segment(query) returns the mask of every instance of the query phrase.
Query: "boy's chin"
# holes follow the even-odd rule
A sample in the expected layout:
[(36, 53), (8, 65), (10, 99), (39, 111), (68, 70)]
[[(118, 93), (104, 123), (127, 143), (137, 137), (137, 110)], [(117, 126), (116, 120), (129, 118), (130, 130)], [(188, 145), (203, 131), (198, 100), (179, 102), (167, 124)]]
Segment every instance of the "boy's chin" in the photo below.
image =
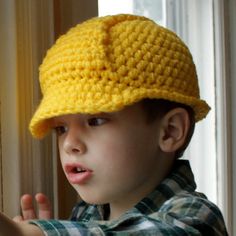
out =
[(81, 200), (87, 203), (87, 204), (96, 205), (100, 205), (107, 204), (108, 202), (106, 198), (105, 200), (102, 196), (98, 196), (98, 194), (94, 194), (90, 192), (88, 191), (90, 190), (85, 190), (83, 186), (73, 185), (72, 185), (74, 189), (75, 189), (79, 196)]

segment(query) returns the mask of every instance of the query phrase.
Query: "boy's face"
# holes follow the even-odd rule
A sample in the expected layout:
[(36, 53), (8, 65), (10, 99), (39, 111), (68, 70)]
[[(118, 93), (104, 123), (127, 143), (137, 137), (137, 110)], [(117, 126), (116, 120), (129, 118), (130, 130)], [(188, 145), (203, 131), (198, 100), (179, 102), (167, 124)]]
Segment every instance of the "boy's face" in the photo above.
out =
[(68, 180), (76, 190), (84, 201), (96, 204), (115, 203), (122, 202), (128, 205), (134, 204), (154, 189), (157, 183), (161, 181), (160, 167), (159, 162), (162, 155), (158, 144), (160, 129), (160, 123), (159, 121), (148, 124), (146, 120), (146, 116), (139, 102), (118, 112), (93, 115), (76, 114), (57, 117), (53, 119), (53, 125), (58, 136), (58, 140), (60, 156), (63, 169)]

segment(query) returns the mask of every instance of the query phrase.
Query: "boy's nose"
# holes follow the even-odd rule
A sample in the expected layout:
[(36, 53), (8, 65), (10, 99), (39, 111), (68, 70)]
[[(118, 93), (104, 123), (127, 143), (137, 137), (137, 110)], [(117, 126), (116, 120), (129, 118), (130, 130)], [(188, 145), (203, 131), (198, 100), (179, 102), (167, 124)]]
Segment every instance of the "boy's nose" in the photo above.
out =
[(74, 132), (69, 131), (67, 134), (65, 139), (64, 140), (63, 146), (64, 150), (67, 154), (82, 154), (86, 152), (86, 146), (84, 142), (81, 139), (78, 134), (77, 132), (77, 134)]

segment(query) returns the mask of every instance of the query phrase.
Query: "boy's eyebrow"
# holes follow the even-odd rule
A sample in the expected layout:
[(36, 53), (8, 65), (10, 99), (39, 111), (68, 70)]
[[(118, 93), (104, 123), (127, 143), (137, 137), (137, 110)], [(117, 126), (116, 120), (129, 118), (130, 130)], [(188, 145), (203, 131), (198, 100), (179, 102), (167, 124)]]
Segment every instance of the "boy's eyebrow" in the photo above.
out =
[(61, 121), (57, 120), (56, 121), (57, 117), (52, 117), (54, 118), (50, 118), (48, 121), (50, 127), (53, 127), (59, 123), (64, 123)]

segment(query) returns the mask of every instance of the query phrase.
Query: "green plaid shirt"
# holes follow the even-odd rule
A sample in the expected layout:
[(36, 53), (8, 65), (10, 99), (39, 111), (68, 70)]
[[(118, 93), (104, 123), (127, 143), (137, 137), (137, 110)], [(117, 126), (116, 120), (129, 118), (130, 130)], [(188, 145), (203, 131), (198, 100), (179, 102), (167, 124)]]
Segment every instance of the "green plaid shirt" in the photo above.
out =
[(119, 219), (105, 222), (104, 217), (107, 213), (108, 206), (89, 205), (84, 202), (79, 203), (73, 210), (71, 218), (67, 221), (57, 220), (43, 220), (31, 221), (31, 223), (38, 225), (44, 231), (45, 235), (52, 236), (61, 235), (65, 236), (80, 235), (93, 235), (100, 236), (107, 235), (111, 236), (116, 235), (129, 235), (146, 236), (150, 235), (169, 236), (202, 235), (209, 236), (216, 235), (220, 236), (224, 235), (228, 235), (222, 215), (219, 209), (202, 194), (195, 192), (196, 186), (192, 172), (188, 161), (184, 160), (177, 160), (172, 172), (161, 184), (157, 186), (155, 190), (145, 198), (139, 202), (136, 206), (125, 213)]

